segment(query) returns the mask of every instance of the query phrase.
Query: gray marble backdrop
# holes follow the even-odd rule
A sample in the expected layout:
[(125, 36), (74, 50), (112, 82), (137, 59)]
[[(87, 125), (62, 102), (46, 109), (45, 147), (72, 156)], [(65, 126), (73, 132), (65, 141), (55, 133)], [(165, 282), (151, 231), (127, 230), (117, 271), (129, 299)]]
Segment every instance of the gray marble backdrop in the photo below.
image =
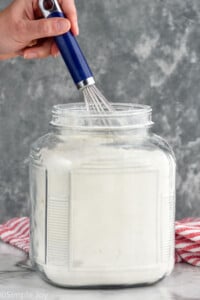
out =
[[(177, 159), (177, 218), (188, 216), (200, 216), (200, 69), (200, 0), (76, 0), (79, 14), (80, 32), (79, 41), (89, 61), (96, 76), (97, 81), (108, 98), (114, 101), (127, 101), (147, 104), (153, 106), (153, 117), (155, 122), (154, 131), (167, 139), (174, 149)], [(28, 157), (30, 144), (47, 131), (51, 113), (51, 107), (55, 104), (78, 100), (80, 96), (76, 90), (61, 59), (50, 58), (39, 61), (26, 61), (21, 58), (0, 62), (0, 222), (14, 216), (27, 215), (28, 183)], [(0, 10), (8, 4), (9, 0), (0, 0)]]

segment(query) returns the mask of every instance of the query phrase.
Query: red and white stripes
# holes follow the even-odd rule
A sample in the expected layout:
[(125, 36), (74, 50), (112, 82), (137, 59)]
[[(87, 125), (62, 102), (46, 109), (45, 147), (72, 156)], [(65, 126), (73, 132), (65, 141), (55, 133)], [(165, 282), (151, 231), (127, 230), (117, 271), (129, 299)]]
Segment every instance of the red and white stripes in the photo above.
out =
[(178, 221), (176, 221), (175, 226), (175, 237), (176, 241), (175, 250), (175, 254), (176, 262), (186, 262), (192, 265), (196, 266), (200, 266), (200, 218), (188, 218)]
[[(195, 266), (200, 266), (200, 218), (188, 218), (175, 222), (175, 241), (176, 239), (175, 248), (175, 259), (176, 263), (185, 262)], [(21, 218), (14, 218), (1, 225), (0, 226), (0, 237), (4, 242), (9, 243), (14, 246), (28, 253), (29, 251), (29, 245), (30, 237), (29, 230), (30, 226), (28, 217), (23, 217)]]
[(24, 217), (20, 218), (14, 218), (1, 225), (0, 226), (0, 237), (4, 242), (9, 243), (14, 246), (26, 252), (29, 252), (29, 243), (30, 237), (29, 230), (30, 232), (29, 218), (27, 217)]

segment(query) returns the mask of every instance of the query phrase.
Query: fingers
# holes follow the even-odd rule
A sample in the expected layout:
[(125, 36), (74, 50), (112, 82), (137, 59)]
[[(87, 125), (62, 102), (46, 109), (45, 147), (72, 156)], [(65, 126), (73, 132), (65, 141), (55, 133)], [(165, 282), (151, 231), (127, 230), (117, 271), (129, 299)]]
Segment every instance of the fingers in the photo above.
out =
[(26, 40), (28, 42), (32, 40), (34, 40), (42, 38), (56, 36), (62, 34), (63, 34), (69, 30), (71, 26), (70, 21), (64, 18), (52, 18), (50, 19), (42, 19), (30, 21), (26, 21), (22, 20), (17, 24), (16, 29), (16, 36), (20, 35), (19, 34), (23, 37), (24, 41)]
[[(74, 0), (59, 0), (59, 2), (61, 6), (64, 13), (69, 20), (70, 20), (71, 24), (71, 29), (74, 35), (78, 35), (79, 33), (78, 20), (77, 16), (77, 12), (75, 2)], [(33, 6), (35, 14), (38, 18), (41, 18), (43, 16), (40, 9), (39, 10), (38, 4), (38, 0), (33, 0)]]
[(0, 61), (9, 59), (14, 58), (20, 55), (17, 53), (12, 53), (10, 54), (0, 54)]
[(77, 12), (74, 0), (60, 0), (61, 5), (64, 12), (67, 18), (70, 20), (71, 24), (71, 30), (75, 36), (79, 34), (79, 30), (78, 21)]
[(51, 48), (51, 54), (52, 56), (57, 57), (60, 53), (58, 48), (56, 44), (54, 43), (56, 42), (53, 42)]
[(54, 49), (52, 54), (52, 47), (53, 43), (54, 43), (52, 39), (47, 39), (39, 45), (37, 46), (31, 47), (33, 48), (28, 48), (24, 49), (24, 55), (23, 55), (25, 59), (30, 59), (45, 58), (49, 56), (50, 55), (57, 56), (58, 51), (56, 50), (58, 49)]

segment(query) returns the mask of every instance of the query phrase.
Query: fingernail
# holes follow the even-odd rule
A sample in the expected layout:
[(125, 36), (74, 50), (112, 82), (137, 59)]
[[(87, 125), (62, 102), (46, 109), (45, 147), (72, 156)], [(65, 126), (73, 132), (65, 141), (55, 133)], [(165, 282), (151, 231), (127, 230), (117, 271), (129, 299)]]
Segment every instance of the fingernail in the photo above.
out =
[(24, 59), (33, 59), (38, 57), (37, 53), (35, 52), (29, 52), (24, 54)]
[(59, 55), (59, 53), (57, 53), (52, 56), (55, 58), (57, 58)]
[(57, 28), (58, 32), (64, 32), (69, 30), (70, 26), (69, 27), (69, 22), (66, 20), (59, 20), (57, 23)]
[(78, 22), (76, 22), (77, 34), (78, 35), (79, 35), (79, 31), (80, 33)]

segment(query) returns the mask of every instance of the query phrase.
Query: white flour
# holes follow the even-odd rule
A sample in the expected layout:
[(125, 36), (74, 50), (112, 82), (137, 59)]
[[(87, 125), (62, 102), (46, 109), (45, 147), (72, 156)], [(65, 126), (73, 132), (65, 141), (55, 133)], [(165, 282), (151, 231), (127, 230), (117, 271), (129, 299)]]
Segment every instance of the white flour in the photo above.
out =
[(87, 147), (87, 154), (84, 145), (79, 140), (78, 145), (68, 146), (67, 150), (62, 146), (52, 150), (43, 149), (41, 153), (43, 166), (47, 166), (47, 170), (43, 167), (35, 166), (31, 168), (32, 180), (31, 196), (34, 215), (32, 221), (34, 231), (32, 235), (32, 259), (49, 280), (59, 285), (66, 285), (127, 284), (150, 283), (156, 281), (172, 271), (174, 260), (174, 197), (175, 165), (171, 157), (167, 157), (161, 150), (139, 150), (131, 148), (113, 147), (101, 147), (101, 149)]

